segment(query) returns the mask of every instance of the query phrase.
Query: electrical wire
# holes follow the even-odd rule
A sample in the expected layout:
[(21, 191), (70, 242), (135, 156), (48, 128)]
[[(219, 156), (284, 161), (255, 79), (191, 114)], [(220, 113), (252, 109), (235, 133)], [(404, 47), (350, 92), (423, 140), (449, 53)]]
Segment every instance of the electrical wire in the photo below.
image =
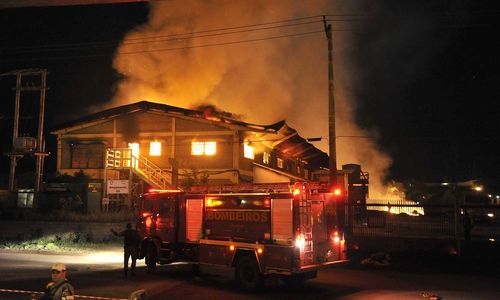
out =
[[(228, 35), (269, 30), (287, 27), (307, 25), (318, 23), (323, 23), (324, 19), (297, 23), (297, 21), (316, 19), (323, 16), (318, 15), (270, 22), (268, 22), (221, 28), (174, 34), (132, 38), (128, 38), (120, 44), (123, 46), (135, 44), (143, 44), (150, 43), (167, 42), (208, 37)], [(15, 52), (15, 54), (24, 53), (60, 51), (75, 50), (80, 50), (96, 48), (114, 48), (121, 41), (115, 40), (110, 41), (100, 42), (61, 44), (30, 46), (8, 47), (0, 48), (4, 53)], [(350, 19), (331, 19), (325, 20), (329, 22), (342, 21), (340, 22), (350, 21)], [(334, 17), (343, 16), (350, 16), (348, 15), (329, 15)], [(333, 30), (336, 31), (348, 31), (346, 30)]]

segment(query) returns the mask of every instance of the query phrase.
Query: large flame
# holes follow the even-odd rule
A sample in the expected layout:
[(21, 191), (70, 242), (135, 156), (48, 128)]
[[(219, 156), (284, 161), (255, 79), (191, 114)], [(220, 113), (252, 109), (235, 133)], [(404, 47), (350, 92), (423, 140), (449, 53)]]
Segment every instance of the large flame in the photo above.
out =
[[(153, 101), (186, 108), (193, 108), (203, 104), (210, 103), (220, 108), (243, 116), (246, 122), (268, 124), (284, 119), (304, 137), (328, 136), (327, 42), (320, 17), (306, 19), (314, 23), (263, 30), (216, 35), (210, 30), (301, 18), (307, 16), (349, 13), (349, 9), (327, 0), (318, 1), (262, 0), (234, 1), (230, 0), (212, 1), (153, 1), (149, 21), (128, 34), (117, 51), (114, 66), (124, 77), (117, 87), (117, 92), (110, 106), (122, 105), (142, 100)], [(375, 133), (360, 129), (353, 121), (352, 75), (348, 60), (351, 47), (349, 31), (334, 31), (334, 50), (336, 110), (337, 138), (338, 167), (346, 163), (358, 163), (371, 174), (371, 195), (385, 192), (383, 179), (392, 159), (378, 149), (373, 139), (351, 138), (341, 136), (371, 136)], [(294, 35), (314, 31), (316, 33), (244, 43), (239, 42), (286, 35)], [(345, 29), (349, 23), (334, 23), (334, 29)], [(328, 153), (328, 144), (326, 140), (317, 147)], [(224, 44), (219, 46), (203, 47), (209, 44)], [(180, 33), (198, 33), (179, 36)]]

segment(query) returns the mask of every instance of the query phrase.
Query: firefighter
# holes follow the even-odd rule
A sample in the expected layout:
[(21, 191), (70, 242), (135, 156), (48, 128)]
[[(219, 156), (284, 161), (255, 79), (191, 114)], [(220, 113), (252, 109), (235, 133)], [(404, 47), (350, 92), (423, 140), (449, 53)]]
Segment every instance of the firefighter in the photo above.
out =
[(67, 273), (65, 265), (61, 263), (57, 263), (52, 266), (52, 281), (47, 284), (45, 294), (39, 299), (46, 300), (74, 300), (74, 289), (72, 285), (68, 281), (66, 277)]
[(128, 272), (128, 263), (130, 257), (131, 259), (131, 272), (132, 276), (136, 276), (135, 275), (136, 262), (138, 254), (140, 239), (139, 235), (136, 229), (132, 229), (132, 225), (129, 223), (126, 224), (126, 230), (122, 231), (118, 233), (113, 229), (110, 231), (116, 236), (120, 236), (124, 238), (124, 277), (127, 278)]

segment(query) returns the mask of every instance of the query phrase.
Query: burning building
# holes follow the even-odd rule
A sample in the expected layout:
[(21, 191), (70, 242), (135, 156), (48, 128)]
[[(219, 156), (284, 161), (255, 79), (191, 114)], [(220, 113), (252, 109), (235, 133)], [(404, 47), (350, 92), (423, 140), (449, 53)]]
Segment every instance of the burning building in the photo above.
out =
[(243, 122), (231, 117), (231, 114), (219, 112), (213, 107), (197, 110), (191, 110), (152, 102), (143, 101), (121, 106), (95, 113), (59, 126), (52, 131), (58, 140), (57, 169), (58, 173), (72, 175), (80, 171), (95, 181), (104, 183), (103, 195), (105, 205), (109, 199), (119, 205), (130, 205), (132, 197), (150, 188), (164, 189), (188, 186), (194, 184), (222, 184), (252, 182), (256, 183), (273, 182), (285, 182), (314, 179), (315, 171), (328, 167), (328, 155), (309, 143), (283, 121), (268, 125), (258, 125)]

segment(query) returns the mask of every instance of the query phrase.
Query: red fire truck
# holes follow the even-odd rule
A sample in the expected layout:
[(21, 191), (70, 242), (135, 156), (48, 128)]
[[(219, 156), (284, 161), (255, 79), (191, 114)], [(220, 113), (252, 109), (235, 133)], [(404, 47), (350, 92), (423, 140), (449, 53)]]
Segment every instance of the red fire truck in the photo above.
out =
[(255, 289), (262, 286), (264, 278), (268, 276), (278, 276), (289, 282), (298, 282), (315, 277), (319, 269), (346, 262), (344, 236), (338, 224), (345, 196), (342, 189), (328, 189), (328, 184), (297, 182), (298, 183), (203, 186), (192, 187), (189, 191), (169, 190), (153, 190), (141, 197), (140, 205), (141, 209), (137, 224), (137, 228), (143, 237), (139, 259), (145, 258), (148, 271), (154, 271), (157, 263), (166, 264), (177, 262), (187, 262), (199, 267), (200, 264), (227, 266), (235, 269), (235, 279), (243, 289)]

